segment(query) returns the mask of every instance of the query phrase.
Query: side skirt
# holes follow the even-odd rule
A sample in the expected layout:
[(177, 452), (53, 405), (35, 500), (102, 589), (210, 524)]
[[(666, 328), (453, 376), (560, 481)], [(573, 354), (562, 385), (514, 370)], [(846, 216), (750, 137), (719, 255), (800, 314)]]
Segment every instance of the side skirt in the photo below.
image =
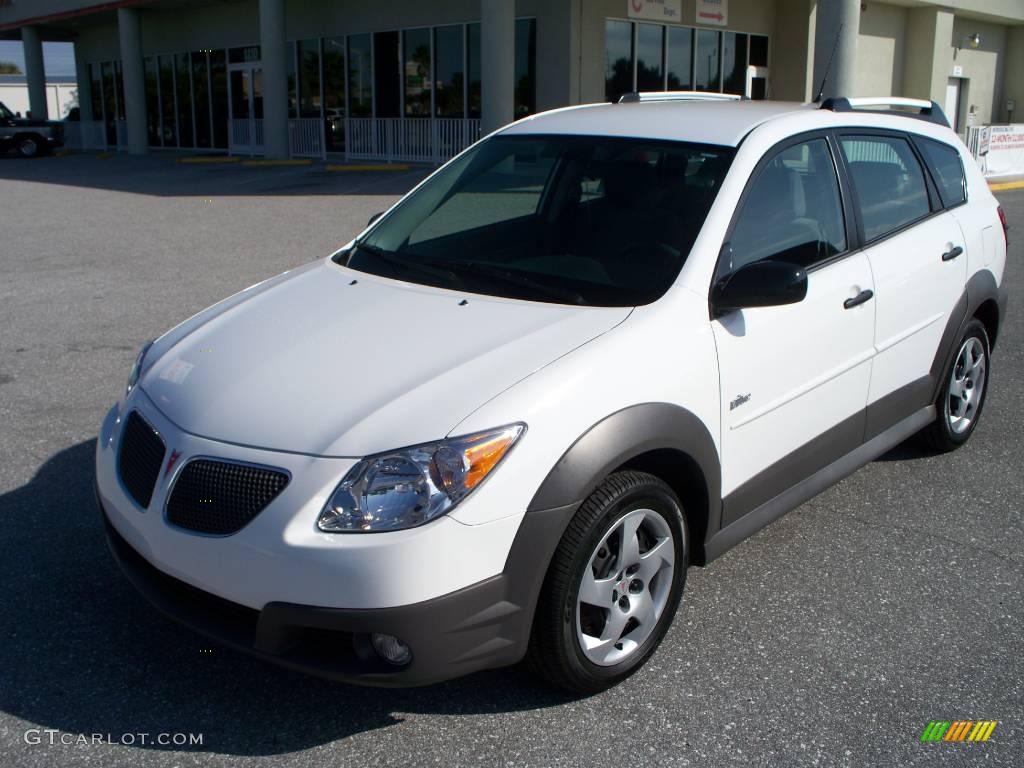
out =
[(709, 563), (724, 552), (746, 539), (776, 519), (845, 478), (913, 435), (933, 421), (937, 414), (933, 404), (921, 409), (880, 433), (854, 450), (768, 501), (719, 531), (706, 542), (705, 548), (706, 558), (705, 563)]

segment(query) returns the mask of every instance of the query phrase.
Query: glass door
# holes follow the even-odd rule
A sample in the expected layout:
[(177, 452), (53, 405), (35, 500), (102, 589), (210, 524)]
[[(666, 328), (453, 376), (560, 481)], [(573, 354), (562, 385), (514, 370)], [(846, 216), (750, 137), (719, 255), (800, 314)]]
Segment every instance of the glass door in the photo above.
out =
[(263, 148), (263, 111), (262, 70), (260, 66), (248, 63), (240, 65), (232, 65), (229, 70), (229, 92), (230, 150), (258, 154)]

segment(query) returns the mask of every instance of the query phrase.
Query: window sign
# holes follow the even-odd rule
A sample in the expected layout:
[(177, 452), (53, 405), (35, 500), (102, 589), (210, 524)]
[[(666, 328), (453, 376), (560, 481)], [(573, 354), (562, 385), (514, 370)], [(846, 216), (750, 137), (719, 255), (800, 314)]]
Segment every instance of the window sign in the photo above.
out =
[(696, 0), (696, 18), (698, 24), (712, 24), (722, 26), (728, 25), (728, 0)]
[(682, 7), (682, 0), (626, 0), (628, 17), (632, 18), (666, 22), (673, 22), (677, 23), (681, 21)]

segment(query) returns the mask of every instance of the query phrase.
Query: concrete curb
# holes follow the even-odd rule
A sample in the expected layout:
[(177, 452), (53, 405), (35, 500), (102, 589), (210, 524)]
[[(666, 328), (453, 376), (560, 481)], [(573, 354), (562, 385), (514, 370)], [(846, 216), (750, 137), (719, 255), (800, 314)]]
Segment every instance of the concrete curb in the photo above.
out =
[(1016, 180), (1003, 182), (990, 182), (989, 186), (992, 191), (1002, 191), (1018, 189), (1024, 189), (1024, 179), (1020, 180)]

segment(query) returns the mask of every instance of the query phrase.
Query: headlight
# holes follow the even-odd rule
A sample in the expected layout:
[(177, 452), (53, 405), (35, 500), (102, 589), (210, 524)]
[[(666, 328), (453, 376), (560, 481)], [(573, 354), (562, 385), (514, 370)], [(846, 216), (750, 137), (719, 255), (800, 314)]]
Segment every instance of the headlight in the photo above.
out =
[(125, 394), (126, 398), (133, 390), (136, 385), (141, 374), (145, 357), (152, 345), (153, 341), (148, 341), (142, 345), (129, 374), (126, 386)]
[(465, 497), (489, 475), (525, 431), (525, 424), (515, 424), (489, 431), (398, 450), (362, 460), (349, 471), (333, 493), (318, 519), (318, 530), (332, 533), (389, 531), (415, 527), (446, 513)]

